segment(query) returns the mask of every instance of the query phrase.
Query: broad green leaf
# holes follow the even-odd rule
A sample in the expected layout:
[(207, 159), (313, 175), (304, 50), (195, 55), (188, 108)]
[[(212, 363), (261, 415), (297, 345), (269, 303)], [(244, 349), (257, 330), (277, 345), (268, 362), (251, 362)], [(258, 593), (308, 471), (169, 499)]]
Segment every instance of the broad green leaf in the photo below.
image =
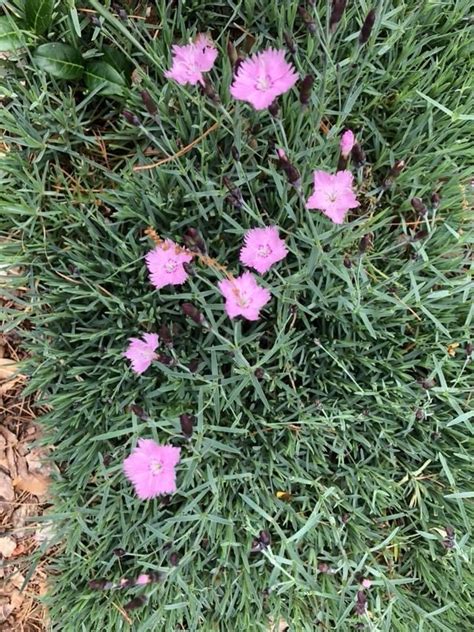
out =
[(106, 45), (102, 49), (103, 56), (102, 61), (106, 62), (112, 66), (120, 72), (123, 73), (125, 77), (129, 77), (131, 74), (133, 68), (133, 64), (123, 52), (119, 49), (115, 47)]
[(57, 78), (71, 80), (78, 79), (82, 76), (84, 69), (82, 56), (78, 50), (68, 45), (60, 43), (49, 43), (41, 45), (37, 48), (34, 54), (34, 59), (39, 67), (46, 72)]
[(7, 16), (2, 16), (0, 19), (0, 52), (10, 51), (22, 47), (23, 43), (20, 37), (20, 30), (13, 20)]
[(25, 20), (28, 27), (38, 35), (42, 35), (47, 32), (51, 24), (54, 5), (54, 0), (25, 0)]
[(122, 95), (126, 82), (122, 74), (111, 65), (104, 61), (93, 61), (88, 63), (85, 72), (85, 80), (87, 87), (91, 90), (98, 89), (99, 94), (108, 95)]

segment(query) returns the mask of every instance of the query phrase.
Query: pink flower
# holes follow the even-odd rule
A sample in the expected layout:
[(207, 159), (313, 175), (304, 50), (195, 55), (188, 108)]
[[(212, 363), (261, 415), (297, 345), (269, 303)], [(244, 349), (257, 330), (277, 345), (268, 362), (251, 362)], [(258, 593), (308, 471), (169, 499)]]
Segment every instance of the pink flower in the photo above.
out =
[(164, 73), (166, 78), (173, 79), (179, 84), (184, 85), (188, 83), (194, 85), (198, 83), (204, 85), (203, 73), (211, 70), (219, 53), (208, 36), (204, 34), (199, 34), (193, 43), (182, 46), (175, 45), (172, 47), (173, 57), (171, 69)]
[(350, 171), (338, 171), (335, 175), (322, 171), (318, 170), (314, 172), (314, 192), (308, 199), (306, 205), (306, 209), (316, 209), (320, 210), (332, 220), (335, 224), (341, 224), (348, 210), (360, 206), (352, 187), (353, 176)]
[(249, 102), (257, 111), (267, 108), (278, 97), (294, 86), (298, 79), (298, 75), (293, 66), (285, 61), (285, 51), (269, 49), (254, 55), (243, 61), (239, 67), (230, 90), (231, 94), (235, 99)]
[(342, 136), (340, 142), (340, 150), (344, 158), (348, 158), (349, 155), (356, 141), (354, 133), (350, 130), (347, 130)]
[(158, 346), (159, 342), (159, 338), (157, 334), (153, 333), (142, 334), (142, 341), (138, 338), (130, 338), (128, 349), (122, 354), (131, 361), (132, 369), (135, 373), (140, 374), (146, 371), (152, 362), (157, 357), (155, 350)]
[(135, 582), (136, 585), (146, 585), (149, 583), (151, 583), (152, 579), (150, 575), (146, 574), (140, 574), (137, 578)]
[(150, 276), (151, 283), (158, 289), (170, 284), (173, 285), (181, 285), (187, 280), (188, 276), (183, 264), (191, 261), (193, 257), (172, 241), (168, 239), (158, 245), (151, 251), (145, 257)]
[(270, 292), (265, 288), (260, 287), (251, 273), (245, 271), (242, 275), (231, 280), (229, 279), (221, 280), (218, 285), (219, 290), (226, 299), (225, 310), (230, 319), (240, 315), (249, 320), (258, 320), (260, 315), (260, 310), (268, 303), (271, 298)]
[(124, 461), (123, 466), (125, 476), (133, 483), (137, 496), (142, 500), (150, 499), (162, 494), (170, 494), (176, 491), (175, 467), (180, 459), (180, 448), (158, 444), (152, 439), (139, 439), (138, 445)]
[(258, 273), (263, 274), (269, 270), (273, 264), (285, 258), (288, 253), (284, 240), (280, 238), (277, 227), (254, 228), (248, 231), (245, 236), (245, 243), (240, 252), (240, 260), (245, 266), (254, 268)]

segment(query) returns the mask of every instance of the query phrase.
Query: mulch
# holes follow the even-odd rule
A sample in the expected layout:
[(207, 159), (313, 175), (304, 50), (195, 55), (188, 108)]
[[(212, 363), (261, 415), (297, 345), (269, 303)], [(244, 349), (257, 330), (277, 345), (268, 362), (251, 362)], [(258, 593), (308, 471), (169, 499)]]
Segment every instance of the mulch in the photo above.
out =
[(35, 420), (42, 411), (35, 403), (35, 397), (21, 394), (27, 380), (21, 373), (20, 364), (25, 355), (19, 346), (19, 338), (15, 333), (0, 335), (0, 632), (36, 632), (46, 630), (47, 613), (37, 598), (45, 594), (47, 588), (46, 555), (42, 559), (27, 582), (32, 566), (31, 556), (51, 535), (51, 525), (42, 521), (38, 522), (37, 517), (44, 515), (50, 503), (48, 496), (48, 487), (52, 466), (45, 460), (51, 449), (36, 445), (41, 431)]

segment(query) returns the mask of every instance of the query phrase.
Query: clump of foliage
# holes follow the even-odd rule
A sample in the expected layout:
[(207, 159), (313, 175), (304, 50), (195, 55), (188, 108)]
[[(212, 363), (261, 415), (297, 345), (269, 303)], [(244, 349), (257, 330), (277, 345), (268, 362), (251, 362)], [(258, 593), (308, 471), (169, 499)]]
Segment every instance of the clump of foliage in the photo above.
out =
[[(15, 286), (4, 291), (29, 307), (22, 331), (31, 356), (29, 387), (51, 411), (42, 419), (59, 468), (51, 513), (58, 545), (51, 563), (50, 613), (57, 630), (126, 630), (131, 619), (138, 630), (268, 630), (269, 622), (284, 618), (293, 630), (461, 630), (472, 615), (472, 444), (469, 249), (471, 239), (473, 94), (469, 59), (473, 40), (467, 0), (450, 4), (381, 2), (367, 24), (369, 9), (353, 2), (341, 13), (339, 3), (271, 3), (262, 0), (116, 3), (4, 2), (0, 26), (3, 146), (0, 162), (2, 262), (24, 269)], [(273, 297), (257, 323), (228, 319), (215, 288), (215, 270), (201, 267), (186, 285), (156, 292), (149, 282), (143, 258), (152, 245), (145, 231), (149, 226), (179, 243), (190, 226), (201, 234), (210, 255), (237, 273), (243, 234), (256, 225), (278, 224), (290, 252), (269, 281)], [(269, 46), (285, 48), (301, 77), (307, 77), (301, 103), (295, 91), (281, 98), (278, 113), (258, 112), (230, 98), (229, 87), (237, 58)], [(356, 131), (362, 154), (355, 170), (360, 205), (340, 227), (305, 208), (303, 197), (310, 195), (313, 169), (336, 169), (340, 133), (348, 127)], [(177, 492), (165, 500), (139, 501), (123, 476), (122, 463), (140, 436), (181, 447)], [(209, 30), (220, 52), (208, 87), (185, 87), (164, 79), (172, 44)], [(166, 356), (139, 377), (131, 373), (122, 355), (128, 339), (141, 331), (156, 331), (167, 344)], [(151, 581), (129, 581), (119, 590), (121, 576), (139, 577), (142, 573)], [(7, 328), (18, 327), (19, 315), (6, 313)], [(284, 148), (287, 162), (278, 159), (274, 148)]]

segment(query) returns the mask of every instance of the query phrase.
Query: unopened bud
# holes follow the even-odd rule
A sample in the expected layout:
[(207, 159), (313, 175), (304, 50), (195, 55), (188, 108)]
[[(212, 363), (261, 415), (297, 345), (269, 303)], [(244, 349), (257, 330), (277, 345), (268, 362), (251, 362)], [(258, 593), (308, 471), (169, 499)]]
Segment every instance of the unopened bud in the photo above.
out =
[(147, 90), (144, 90), (139, 93), (144, 104), (146, 109), (150, 115), (154, 115), (158, 112), (157, 107), (150, 94)]
[(140, 126), (141, 124), (140, 120), (136, 115), (131, 112), (125, 109), (122, 113), (123, 116), (128, 123), (134, 126)]
[(358, 142), (355, 142), (351, 150), (351, 156), (354, 163), (357, 168), (361, 167), (365, 164), (366, 158), (365, 153)]
[(259, 539), (262, 545), (265, 547), (269, 546), (271, 543), (271, 538), (270, 534), (266, 531), (262, 530), (259, 534)]
[(356, 603), (355, 610), (356, 614), (360, 615), (364, 615), (366, 611), (367, 601), (367, 599), (364, 592), (362, 591), (358, 591), (356, 597)]
[(223, 182), (226, 187), (229, 191), (229, 195), (225, 198), (231, 205), (238, 209), (241, 209), (243, 205), (243, 199), (242, 194), (239, 188), (235, 187), (231, 181), (227, 176), (223, 176)]
[(298, 12), (302, 19), (306, 27), (311, 34), (315, 34), (316, 32), (316, 25), (313, 19), (309, 13), (303, 5), (298, 6)]
[(359, 34), (359, 43), (362, 45), (366, 43), (369, 38), (373, 28), (375, 21), (376, 12), (372, 8), (367, 15), (363, 24), (361, 30)]
[(397, 160), (391, 168), (389, 172), (389, 176), (396, 177), (398, 177), (405, 167), (405, 163), (406, 164), (404, 160)]
[(233, 43), (229, 40), (226, 45), (227, 53), (230, 62), (232, 66), (233, 68), (237, 62), (238, 58), (238, 54), (235, 47)]
[(290, 162), (283, 149), (276, 148), (277, 154), (279, 159), (278, 164), (281, 169), (285, 172), (288, 182), (296, 188), (299, 188), (300, 184), (300, 174), (298, 170)]
[(187, 365), (190, 372), (192, 373), (196, 373), (199, 367), (200, 361), (199, 359), (194, 359)]
[(169, 561), (171, 565), (175, 567), (178, 566), (180, 559), (179, 555), (175, 552), (172, 552), (169, 557)]
[(134, 598), (123, 606), (124, 611), (128, 611), (133, 610), (144, 606), (147, 602), (147, 598), (145, 596), (141, 595)]
[(173, 362), (173, 357), (166, 354), (159, 353), (156, 357), (157, 361), (166, 366), (170, 366)]
[(333, 33), (335, 32), (344, 12), (346, 5), (346, 0), (333, 0), (332, 4), (332, 8), (329, 22), (330, 32)]
[(383, 183), (383, 189), (387, 189), (391, 187), (397, 177), (398, 177), (405, 167), (405, 160), (397, 160), (394, 164), (390, 169)]
[(441, 201), (441, 197), (437, 192), (433, 192), (431, 196), (431, 202), (433, 209), (437, 209), (439, 206)]
[(163, 324), (158, 330), (159, 338), (166, 346), (172, 346), (173, 344), (173, 339), (172, 334), (170, 329), (167, 325)]
[(288, 31), (284, 31), (283, 35), (286, 45), (288, 49), (291, 54), (296, 54), (296, 45), (291, 35)]
[(279, 107), (278, 98), (277, 98), (269, 105), (268, 110), (272, 117), (277, 117), (279, 112)]
[(193, 427), (196, 420), (196, 416), (185, 413), (180, 416), (180, 424), (182, 433), (186, 438), (190, 438), (193, 433)]
[(183, 262), (182, 266), (183, 266), (184, 269), (189, 276), (194, 277), (196, 274), (196, 272), (192, 263), (188, 262)]
[(232, 156), (235, 161), (240, 161), (240, 155), (238, 150), (236, 146), (234, 145), (232, 145), (231, 152)]
[(412, 208), (421, 216), (424, 216), (427, 212), (427, 208), (420, 197), (414, 197), (410, 200)]
[(206, 327), (208, 324), (203, 315), (192, 303), (186, 302), (181, 305), (181, 309), (183, 314), (198, 324)]
[(373, 233), (368, 233), (362, 237), (359, 243), (359, 253), (362, 254), (372, 247), (373, 243)]
[(303, 106), (307, 106), (310, 102), (311, 92), (314, 82), (314, 76), (309, 74), (304, 77), (305, 78), (301, 81), (300, 88), (300, 102)]
[(349, 256), (347, 255), (344, 257), (343, 264), (347, 269), (351, 269), (352, 267), (352, 262)]
[(204, 79), (204, 85), (200, 84), (200, 88), (202, 93), (211, 100), (215, 103), (220, 103), (220, 99), (218, 95), (210, 81), (206, 76)]
[(139, 419), (143, 420), (147, 420), (149, 418), (145, 411), (144, 412), (143, 408), (135, 404), (131, 404), (129, 408), (132, 413), (136, 415)]
[(186, 231), (183, 236), (183, 241), (187, 249), (193, 252), (203, 254), (207, 254), (207, 249), (206, 244), (203, 239), (198, 230), (190, 226)]

